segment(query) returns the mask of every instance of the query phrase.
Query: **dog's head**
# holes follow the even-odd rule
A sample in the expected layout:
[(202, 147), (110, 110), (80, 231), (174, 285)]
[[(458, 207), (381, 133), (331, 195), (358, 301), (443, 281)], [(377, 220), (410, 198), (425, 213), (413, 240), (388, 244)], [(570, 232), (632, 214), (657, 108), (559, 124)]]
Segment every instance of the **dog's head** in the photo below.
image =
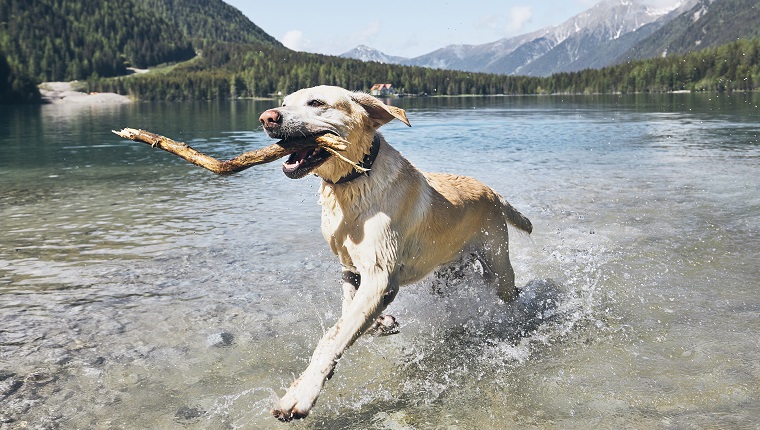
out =
[[(281, 107), (267, 110), (259, 118), (265, 130), (270, 137), (281, 139), (308, 136), (317, 136), (328, 133), (338, 135), (349, 142), (348, 149), (342, 154), (347, 158), (358, 163), (370, 152), (376, 129), (396, 118), (410, 126), (403, 109), (386, 105), (369, 94), (349, 91), (342, 88), (330, 86), (318, 86), (301, 90), (286, 96)], [(319, 147), (313, 147), (294, 152), (283, 164), (283, 171), (288, 177), (298, 179), (312, 172), (328, 181), (335, 182), (353, 171), (353, 167)]]

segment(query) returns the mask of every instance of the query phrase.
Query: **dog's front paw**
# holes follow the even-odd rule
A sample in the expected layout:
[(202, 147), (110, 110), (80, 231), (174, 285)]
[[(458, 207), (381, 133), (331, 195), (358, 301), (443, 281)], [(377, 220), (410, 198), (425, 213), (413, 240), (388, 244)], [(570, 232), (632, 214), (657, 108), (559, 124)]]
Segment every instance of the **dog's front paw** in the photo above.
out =
[(302, 379), (298, 379), (293, 383), (288, 391), (280, 400), (276, 406), (272, 411), (273, 416), (279, 420), (286, 422), (295, 419), (301, 419), (306, 417), (316, 401), (323, 384), (313, 383), (314, 384), (305, 383)]

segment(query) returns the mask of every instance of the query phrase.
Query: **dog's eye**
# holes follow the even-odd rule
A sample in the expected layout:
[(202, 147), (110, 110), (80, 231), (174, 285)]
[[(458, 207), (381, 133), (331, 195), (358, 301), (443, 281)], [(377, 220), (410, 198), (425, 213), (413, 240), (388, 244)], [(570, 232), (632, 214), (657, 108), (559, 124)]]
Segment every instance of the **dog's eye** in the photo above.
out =
[(307, 105), (311, 107), (320, 107), (325, 106), (325, 103), (320, 100), (316, 100), (316, 99), (308, 102)]

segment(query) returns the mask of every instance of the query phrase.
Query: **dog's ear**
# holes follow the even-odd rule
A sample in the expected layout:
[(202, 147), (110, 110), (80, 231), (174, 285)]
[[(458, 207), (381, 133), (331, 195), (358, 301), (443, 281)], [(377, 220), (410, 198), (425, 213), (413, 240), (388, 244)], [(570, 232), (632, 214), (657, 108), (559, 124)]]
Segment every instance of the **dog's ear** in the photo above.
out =
[(352, 99), (363, 107), (368, 113), (370, 118), (373, 122), (373, 126), (377, 128), (393, 120), (394, 118), (399, 120), (408, 126), (412, 126), (407, 118), (404, 110), (394, 106), (390, 106), (383, 103), (374, 96), (360, 92), (352, 93)]

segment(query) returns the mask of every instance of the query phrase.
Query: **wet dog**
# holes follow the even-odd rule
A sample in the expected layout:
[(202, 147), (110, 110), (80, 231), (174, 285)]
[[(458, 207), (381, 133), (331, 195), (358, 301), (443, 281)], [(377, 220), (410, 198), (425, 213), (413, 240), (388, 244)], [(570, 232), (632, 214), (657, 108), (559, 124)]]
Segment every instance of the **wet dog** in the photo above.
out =
[(508, 223), (530, 234), (532, 227), (530, 221), (493, 190), (473, 178), (443, 173), (425, 173), (417, 169), (386, 141), (376, 129), (394, 119), (410, 125), (404, 110), (384, 104), (373, 96), (336, 87), (320, 86), (301, 90), (287, 96), (281, 107), (265, 111), (259, 118), (269, 137), (281, 139), (328, 134), (338, 135), (350, 143), (343, 155), (369, 171), (362, 173), (350, 164), (317, 146), (294, 152), (283, 164), (283, 172), (290, 178), (300, 178), (311, 173), (321, 178), (320, 201), (322, 208), (321, 226), (324, 237), (341, 262), (343, 269), (343, 292), (342, 315), (318, 343), (307, 369), (293, 383), (275, 407), (273, 414), (282, 421), (305, 417), (314, 405), (325, 382), (331, 377), (337, 362), (346, 349), (367, 330), (392, 331), (395, 327), (395, 319), (380, 314), (395, 297), (401, 285), (419, 281), (439, 267), (456, 261), (465, 256), (473, 256), (481, 262), (485, 277), (495, 286), (498, 296), (507, 303), (518, 296), (508, 249)]

